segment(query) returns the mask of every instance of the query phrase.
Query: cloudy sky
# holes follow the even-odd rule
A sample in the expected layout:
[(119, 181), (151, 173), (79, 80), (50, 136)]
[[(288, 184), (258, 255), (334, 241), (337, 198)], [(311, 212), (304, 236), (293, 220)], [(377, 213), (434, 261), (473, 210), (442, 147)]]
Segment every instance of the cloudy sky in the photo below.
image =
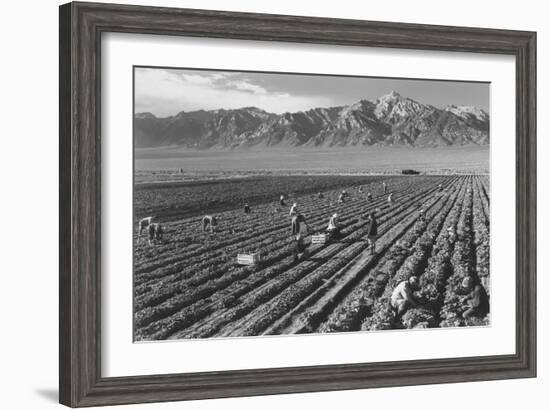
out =
[(461, 105), (474, 105), (489, 112), (489, 83), (480, 83), (355, 77), (237, 72), (206, 70), (147, 68), (135, 67), (135, 113), (150, 112), (159, 117), (174, 115), (182, 111), (207, 110), (223, 108), (227, 109), (254, 106), (273, 113), (293, 112), (318, 107), (325, 107), (351, 104), (362, 99), (373, 100), (394, 90), (406, 97), (441, 108), (450, 104)]

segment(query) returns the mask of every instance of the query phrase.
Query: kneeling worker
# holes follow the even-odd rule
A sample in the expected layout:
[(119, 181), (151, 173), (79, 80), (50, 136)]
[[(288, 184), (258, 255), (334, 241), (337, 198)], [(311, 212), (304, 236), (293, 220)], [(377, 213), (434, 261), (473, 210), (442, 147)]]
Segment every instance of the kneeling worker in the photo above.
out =
[(403, 281), (397, 285), (392, 294), (390, 302), (391, 306), (396, 318), (400, 318), (410, 307), (414, 307), (418, 306), (413, 294), (414, 291), (420, 288), (417, 276), (412, 276), (407, 280)]
[(477, 317), (485, 317), (489, 312), (489, 303), (488, 296), (483, 286), (479, 283), (475, 283), (473, 277), (467, 276), (462, 280), (461, 289), (457, 293), (469, 295), (465, 300), (467, 309), (461, 315), (466, 319), (474, 316)]

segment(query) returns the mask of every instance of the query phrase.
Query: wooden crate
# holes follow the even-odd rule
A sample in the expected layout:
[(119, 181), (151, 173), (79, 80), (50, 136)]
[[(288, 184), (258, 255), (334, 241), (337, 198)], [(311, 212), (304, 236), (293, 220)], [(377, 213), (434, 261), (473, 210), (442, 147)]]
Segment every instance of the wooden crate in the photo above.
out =
[(256, 252), (258, 253), (246, 254), (238, 254), (237, 257), (237, 263), (240, 265), (254, 265), (259, 263), (261, 259), (260, 254), (260, 253)]
[(325, 234), (318, 234), (312, 235), (311, 242), (313, 244), (325, 244), (329, 241), (330, 237), (331, 236), (327, 233), (323, 233)]

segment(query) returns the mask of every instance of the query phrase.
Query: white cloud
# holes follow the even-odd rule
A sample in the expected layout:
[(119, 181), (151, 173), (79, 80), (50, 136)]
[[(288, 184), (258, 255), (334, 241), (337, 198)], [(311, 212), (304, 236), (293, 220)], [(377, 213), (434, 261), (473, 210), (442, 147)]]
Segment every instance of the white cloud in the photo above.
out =
[(238, 80), (234, 81), (229, 81), (225, 83), (229, 87), (233, 87), (238, 90), (251, 92), (255, 94), (265, 95), (268, 92), (264, 88), (258, 85), (248, 82), (241, 80)]
[(181, 111), (206, 110), (224, 108), (228, 109), (249, 106), (255, 106), (270, 112), (278, 113), (305, 110), (315, 107), (331, 105), (331, 101), (324, 97), (295, 96), (284, 92), (268, 92), (265, 88), (244, 79), (232, 78), (239, 76), (229, 73), (186, 73), (160, 69), (136, 69), (135, 76), (135, 112), (143, 112), (148, 111), (160, 117), (176, 114)]
[(190, 74), (181, 74), (181, 77), (186, 83), (198, 85), (212, 85), (215, 80), (215, 79), (209, 76), (196, 75)]

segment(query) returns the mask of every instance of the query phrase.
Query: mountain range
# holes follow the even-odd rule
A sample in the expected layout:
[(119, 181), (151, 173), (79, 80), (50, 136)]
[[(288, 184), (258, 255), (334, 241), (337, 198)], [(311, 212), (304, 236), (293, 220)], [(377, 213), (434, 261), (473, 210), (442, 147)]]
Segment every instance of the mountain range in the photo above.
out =
[(134, 121), (135, 146), (139, 148), (148, 147), (177, 146), (190, 149), (207, 150), (226, 150), (230, 149), (311, 147), (316, 148), (385, 146), (437, 147), (476, 145), (489, 145), (489, 115), (483, 110), (475, 107), (450, 105), (444, 108), (423, 104), (393, 91), (372, 101), (363, 100), (350, 105), (325, 108), (317, 108), (292, 113), (274, 114), (255, 107), (246, 107), (237, 109), (183, 112), (173, 116), (160, 118), (148, 112), (135, 114)]

